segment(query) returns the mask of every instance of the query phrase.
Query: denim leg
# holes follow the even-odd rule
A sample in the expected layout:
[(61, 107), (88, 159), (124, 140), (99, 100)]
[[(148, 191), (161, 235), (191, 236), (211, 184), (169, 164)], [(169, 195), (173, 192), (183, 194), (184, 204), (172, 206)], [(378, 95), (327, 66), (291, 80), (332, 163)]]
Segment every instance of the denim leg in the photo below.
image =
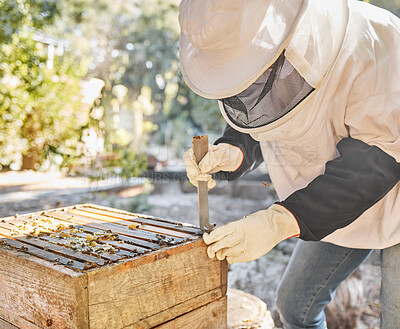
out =
[(299, 240), (292, 256), (279, 285), (278, 290), (277, 306), (285, 329), (296, 329), (305, 328), (326, 329), (324, 309), (325, 305), (331, 301), (338, 286), (344, 280), (370, 255), (371, 250), (346, 248), (323, 242), (305, 241)]
[(400, 244), (396, 245), (381, 251), (381, 267), (382, 273), (381, 298), (381, 322), (380, 329), (400, 329)]

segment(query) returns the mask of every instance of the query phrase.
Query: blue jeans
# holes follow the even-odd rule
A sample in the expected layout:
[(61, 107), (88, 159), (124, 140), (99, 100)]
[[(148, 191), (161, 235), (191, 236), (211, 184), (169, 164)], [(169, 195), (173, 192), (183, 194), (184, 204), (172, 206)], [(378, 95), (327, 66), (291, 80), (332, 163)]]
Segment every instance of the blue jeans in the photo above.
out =
[[(277, 305), (285, 329), (302, 329), (307, 328), (326, 329), (324, 308), (333, 298), (336, 288), (369, 256), (372, 251), (363, 249), (353, 249), (341, 247), (328, 243), (299, 240), (278, 288), (278, 296)], [(382, 284), (381, 289), (381, 329), (400, 329), (400, 244), (381, 251)]]

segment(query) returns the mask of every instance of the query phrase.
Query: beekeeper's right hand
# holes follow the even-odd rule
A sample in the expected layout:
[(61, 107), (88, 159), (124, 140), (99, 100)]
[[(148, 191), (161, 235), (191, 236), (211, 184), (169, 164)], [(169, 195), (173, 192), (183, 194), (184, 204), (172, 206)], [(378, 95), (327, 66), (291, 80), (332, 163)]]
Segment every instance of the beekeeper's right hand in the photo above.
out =
[(183, 156), (188, 178), (190, 182), (197, 187), (198, 185), (197, 181), (207, 181), (209, 190), (215, 187), (216, 183), (210, 174), (222, 171), (232, 172), (237, 170), (241, 166), (243, 159), (243, 153), (240, 148), (226, 143), (222, 143), (217, 145), (208, 145), (208, 152), (198, 165), (192, 148), (187, 151)]

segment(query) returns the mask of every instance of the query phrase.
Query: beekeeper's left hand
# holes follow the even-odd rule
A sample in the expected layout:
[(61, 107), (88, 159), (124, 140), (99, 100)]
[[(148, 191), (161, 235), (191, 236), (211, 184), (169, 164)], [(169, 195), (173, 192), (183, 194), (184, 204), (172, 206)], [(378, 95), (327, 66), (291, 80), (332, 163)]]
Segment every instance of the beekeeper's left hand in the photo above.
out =
[(295, 218), (287, 209), (280, 205), (275, 204), (266, 210), (262, 210), (247, 216), (239, 220), (227, 224), (217, 228), (209, 234), (204, 233), (203, 238), (204, 242), (208, 245), (207, 253), (210, 258), (216, 257), (219, 260), (227, 259), (230, 264), (241, 262), (246, 262), (254, 260), (262, 256), (271, 250), (275, 245), (284, 240), (295, 236), (299, 236), (300, 230), (297, 222)]

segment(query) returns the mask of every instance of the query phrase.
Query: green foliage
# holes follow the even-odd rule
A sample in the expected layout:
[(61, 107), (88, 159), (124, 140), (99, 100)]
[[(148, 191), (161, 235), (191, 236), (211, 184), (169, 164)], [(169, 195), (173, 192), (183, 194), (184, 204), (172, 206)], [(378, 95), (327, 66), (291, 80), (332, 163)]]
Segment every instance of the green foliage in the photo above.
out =
[(121, 208), (129, 212), (135, 213), (139, 213), (148, 212), (150, 211), (152, 207), (151, 206), (148, 202), (148, 194), (141, 194), (137, 196), (132, 198), (130, 202), (121, 205)]
[(125, 179), (132, 177), (138, 177), (141, 172), (147, 168), (147, 158), (141, 153), (128, 148), (120, 148), (114, 151), (116, 158), (105, 162), (104, 167), (109, 169), (119, 176)]
[[(183, 81), (180, 71), (178, 53), (179, 28), (177, 16), (179, 0), (139, 0), (135, 1), (117, 0), (73, 0), (69, 1), (47, 0), (0, 0), (0, 82), (0, 123), (3, 129), (0, 133), (0, 165), (8, 167), (12, 162), (19, 162), (21, 157), (34, 159), (36, 169), (48, 159), (52, 159), (62, 166), (69, 166), (79, 154), (77, 150), (83, 130), (95, 122), (99, 133), (104, 136), (106, 147), (129, 150), (127, 154), (119, 154), (119, 163), (104, 166), (127, 166), (132, 173), (132, 161), (138, 164), (138, 170), (144, 166), (139, 155), (140, 149), (148, 140), (147, 135), (162, 144), (173, 142), (176, 150), (182, 150), (191, 139), (192, 135), (201, 133), (218, 134), (224, 125), (216, 102), (204, 99), (191, 92)], [(88, 119), (88, 113), (81, 108), (79, 96), (79, 80), (86, 75), (103, 79), (106, 83), (100, 105), (105, 115), (96, 120)], [(33, 41), (35, 33), (40, 30), (66, 43), (66, 51), (62, 57), (56, 56), (53, 69), (47, 68), (46, 45)], [(126, 95), (122, 98), (114, 91), (119, 85), (127, 89)], [(134, 122), (143, 121), (131, 128), (128, 121), (134, 117)]]
[(0, 7), (4, 9), (6, 14), (2, 14), (3, 28), (1, 36), (3, 42), (0, 45), (0, 115), (0, 163), (1, 167), (8, 167), (12, 163), (20, 162), (20, 156), (29, 161), (24, 163), (29, 168), (38, 169), (46, 159), (55, 160), (59, 166), (67, 166), (77, 155), (76, 145), (81, 136), (81, 127), (88, 122), (88, 113), (83, 113), (80, 98), (80, 80), (86, 73), (85, 62), (78, 63), (66, 55), (62, 57), (55, 57), (51, 68), (47, 68), (47, 45), (34, 41), (35, 27), (42, 27), (51, 23), (59, 13), (56, 1), (20, 1), (0, 1)]
[[(143, 111), (144, 119), (143, 130), (160, 143), (168, 143), (173, 140), (178, 150), (183, 147), (194, 133), (220, 132), (222, 128), (222, 119), (216, 102), (204, 99), (191, 92), (183, 81), (180, 73), (178, 52), (179, 28), (177, 16), (179, 0), (142, 0), (134, 1), (116, 0), (112, 2), (97, 0), (87, 0), (88, 4), (83, 12), (83, 21), (74, 29), (70, 28), (70, 23), (59, 24), (53, 33), (66, 38), (71, 42), (71, 49), (75, 50), (77, 56), (91, 58), (90, 74), (103, 79), (106, 83), (102, 105), (106, 109), (104, 118), (105, 124), (104, 131), (107, 142), (111, 141), (110, 135), (115, 136), (116, 124), (114, 120), (115, 114), (127, 111), (137, 114)], [(153, 111), (149, 113), (135, 106), (137, 99), (142, 95), (143, 87), (152, 89), (145, 96), (153, 106)], [(116, 113), (114, 103), (117, 98), (113, 91), (117, 85), (126, 87), (128, 92)], [(137, 137), (133, 131), (133, 143), (137, 143)], [(172, 134), (167, 139), (168, 129)]]
[(34, 28), (40, 29), (48, 25), (52, 24), (59, 15), (59, 7), (60, 1), (56, 0), (0, 0), (0, 43), (6, 43), (10, 42), (14, 35), (18, 33), (27, 26)]
[(146, 180), (143, 185), (143, 189), (142, 193), (132, 198), (126, 203), (121, 203), (120, 208), (129, 212), (135, 213), (139, 213), (148, 212), (151, 210), (152, 206), (149, 204), (148, 199), (149, 196), (154, 189), (154, 186), (147, 180)]
[(147, 166), (147, 158), (144, 154), (129, 147), (115, 147), (115, 148), (106, 153), (100, 161), (93, 161), (91, 164), (91, 174), (88, 174), (88, 178), (92, 180), (98, 180), (113, 179), (117, 177), (126, 180), (133, 177), (138, 177), (142, 171), (146, 170)]
[(39, 30), (47, 28), (59, 20), (68, 18), (71, 24), (78, 24), (82, 22), (85, 11), (93, 0), (71, 0), (67, 1), (53, 0), (0, 0), (0, 43), (9, 43), (13, 36), (28, 27)]
[[(0, 166), (7, 166), (19, 160), (20, 155), (35, 160), (35, 166), (39, 167), (47, 159), (52, 159), (62, 166), (69, 166), (80, 154), (78, 148), (83, 130), (96, 122), (98, 132), (104, 136), (106, 147), (112, 147), (118, 158), (117, 162), (103, 164), (111, 173), (120, 170), (120, 174), (127, 177), (137, 173), (145, 167), (145, 160), (139, 149), (151, 138), (161, 144), (172, 145), (178, 154), (187, 146), (194, 134), (208, 133), (212, 140), (225, 126), (216, 102), (199, 97), (186, 86), (180, 73), (178, 52), (179, 28), (177, 16), (179, 0), (73, 0), (69, 1), (49, 0), (0, 0), (0, 126)], [(81, 106), (79, 80), (85, 76), (101, 78), (106, 83), (100, 105), (105, 115), (93, 121)], [(34, 41), (35, 32), (40, 30), (67, 42), (67, 52), (61, 57), (55, 57), (54, 68), (47, 68), (46, 45)], [(386, 8), (399, 15), (400, 0), (369, 0), (373, 4)], [(136, 122), (132, 129), (129, 120)]]

